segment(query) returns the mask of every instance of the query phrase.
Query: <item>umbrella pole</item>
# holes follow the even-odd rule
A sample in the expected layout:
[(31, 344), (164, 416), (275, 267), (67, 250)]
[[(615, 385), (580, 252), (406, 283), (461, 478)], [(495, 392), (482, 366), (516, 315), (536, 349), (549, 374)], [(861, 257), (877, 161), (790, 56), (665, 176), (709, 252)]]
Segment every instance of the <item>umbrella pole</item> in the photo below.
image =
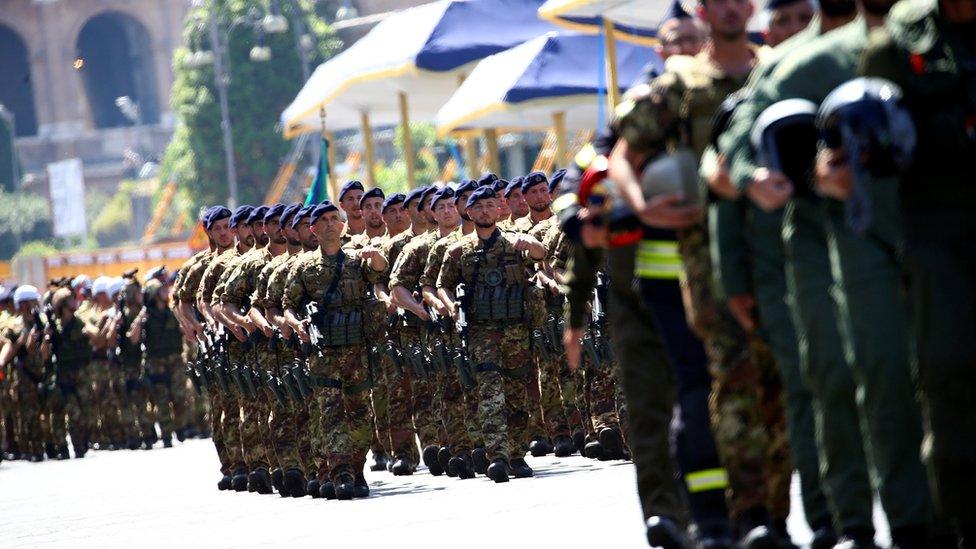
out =
[(466, 169), (467, 177), (473, 179), (477, 177), (478, 161), (478, 138), (474, 136), (465, 137), (464, 146)]
[(618, 80), (615, 30), (612, 21), (605, 19), (603, 21), (603, 37), (605, 42), (607, 81), (607, 93), (610, 109), (613, 110), (619, 102), (619, 85)]
[(402, 91), (398, 93), (402, 132), (403, 136), (403, 146), (405, 158), (408, 183), (408, 187), (412, 189), (416, 186), (415, 167), (415, 160), (412, 139), (411, 140), (408, 106), (406, 93)]
[(497, 130), (493, 128), (489, 129), (486, 129), (484, 134), (485, 136), (488, 159), (488, 170), (497, 174), (500, 172), (499, 165), (498, 142), (498, 137)]
[(361, 112), (361, 130), (364, 147), (367, 187), (371, 188), (375, 186), (375, 157), (370, 119), (368, 112)]
[(553, 113), (553, 128), (556, 138), (556, 147), (554, 163), (554, 168), (558, 169), (566, 160), (567, 145), (566, 138), (566, 115), (564, 111)]

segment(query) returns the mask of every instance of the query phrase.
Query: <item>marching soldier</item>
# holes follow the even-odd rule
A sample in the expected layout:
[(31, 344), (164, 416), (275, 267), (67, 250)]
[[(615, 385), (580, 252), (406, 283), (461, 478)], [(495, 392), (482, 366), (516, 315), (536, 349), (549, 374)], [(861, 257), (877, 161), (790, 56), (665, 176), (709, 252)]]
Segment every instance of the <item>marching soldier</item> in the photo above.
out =
[(143, 352), (140, 346), (142, 342), (139, 336), (134, 340), (129, 337), (130, 330), (135, 324), (143, 309), (144, 304), (142, 287), (134, 276), (125, 278), (125, 285), (121, 291), (124, 296), (124, 305), (116, 308), (108, 338), (114, 362), (120, 371), (122, 391), (120, 402), (120, 414), (124, 428), (128, 430), (126, 444), (129, 449), (137, 449), (142, 446), (149, 450), (157, 440), (154, 415), (151, 410), (153, 400), (147, 387), (143, 366)]
[(49, 345), (44, 339), (45, 328), (39, 312), (40, 294), (34, 286), (24, 285), (16, 288), (12, 297), (14, 313), (6, 317), (0, 329), (0, 368), (9, 373), (4, 381), (10, 385), (13, 398), (11, 403), (16, 406), (16, 421), (13, 429), (20, 445), (19, 449), (32, 461), (39, 462), (44, 460), (46, 439), (42, 424), (42, 415), (46, 415), (45, 404), (47, 388), (47, 375), (44, 354), (49, 352)]

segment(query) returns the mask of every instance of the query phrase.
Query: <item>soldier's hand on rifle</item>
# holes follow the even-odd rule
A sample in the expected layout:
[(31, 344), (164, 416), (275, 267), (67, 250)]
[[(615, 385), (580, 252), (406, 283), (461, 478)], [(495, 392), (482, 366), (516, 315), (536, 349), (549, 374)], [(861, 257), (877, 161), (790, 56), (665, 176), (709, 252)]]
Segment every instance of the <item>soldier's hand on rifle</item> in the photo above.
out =
[(248, 333), (242, 326), (238, 325), (231, 325), (228, 327), (238, 341), (243, 342), (247, 341), (248, 337)]
[(311, 324), (310, 319), (303, 319), (300, 324), (294, 326), (295, 333), (300, 341), (304, 343), (310, 343), (310, 337), (308, 331)]
[(570, 371), (574, 372), (579, 368), (581, 355), (583, 330), (582, 328), (572, 328), (568, 326), (564, 329), (562, 340), (564, 348), (566, 353), (567, 365)]
[(360, 255), (363, 259), (367, 260), (372, 268), (377, 271), (381, 271), (385, 270), (387, 263), (386, 259), (380, 251), (374, 246), (367, 245), (360, 250)]
[(817, 191), (822, 195), (843, 201), (849, 199), (853, 192), (853, 177), (846, 153), (843, 149), (834, 149), (826, 148), (819, 151), (815, 169), (815, 182)]
[(780, 172), (761, 167), (755, 171), (752, 182), (748, 185), (746, 192), (750, 199), (763, 210), (771, 212), (780, 208), (790, 199), (793, 193), (793, 185), (785, 175)]
[(702, 215), (702, 208), (697, 205), (689, 205), (683, 204), (685, 198), (683, 193), (676, 191), (655, 196), (646, 201), (643, 207), (637, 211), (637, 215), (644, 224), (654, 227), (668, 229), (679, 229), (687, 227), (699, 221)]
[(423, 306), (423, 305), (416, 302), (408, 303), (408, 309), (412, 312), (423, 321), (430, 321), (430, 316), (426, 309)]
[(720, 153), (717, 156), (716, 169), (707, 175), (706, 181), (710, 189), (717, 195), (728, 200), (738, 199), (740, 192), (732, 183), (724, 154)]
[(446, 315), (452, 318), (456, 318), (456, 314), (457, 308), (460, 304), (449, 300), (447, 301), (443, 301), (445, 311), (444, 311)]
[(756, 300), (752, 294), (740, 294), (729, 297), (728, 302), (729, 309), (735, 319), (746, 332), (753, 332), (755, 328), (754, 310), (756, 306)]

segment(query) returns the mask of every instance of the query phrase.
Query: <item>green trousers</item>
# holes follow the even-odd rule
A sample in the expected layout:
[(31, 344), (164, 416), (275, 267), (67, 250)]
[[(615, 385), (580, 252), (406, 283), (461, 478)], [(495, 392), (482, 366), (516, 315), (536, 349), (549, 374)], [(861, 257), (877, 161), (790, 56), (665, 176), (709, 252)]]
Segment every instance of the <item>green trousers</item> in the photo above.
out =
[(819, 204), (797, 197), (785, 208), (782, 233), (786, 257), (787, 299), (797, 332), (800, 369), (812, 396), (823, 488), (836, 526), (840, 530), (873, 531), (871, 491), (852, 371), (846, 359), (834, 301), (831, 295), (833, 280), (824, 229), (824, 218)]
[(823, 204), (827, 226), (828, 240), (835, 280), (839, 282), (834, 293), (841, 319), (842, 333), (853, 370), (872, 475), (890, 526), (894, 528), (931, 522), (932, 513), (925, 470), (921, 461), (922, 423), (910, 369), (910, 341), (907, 308), (901, 277), (901, 267), (897, 249), (900, 237), (894, 208), (897, 188), (891, 185), (873, 193), (873, 223), (863, 236), (855, 234), (846, 226), (842, 205), (827, 199)]

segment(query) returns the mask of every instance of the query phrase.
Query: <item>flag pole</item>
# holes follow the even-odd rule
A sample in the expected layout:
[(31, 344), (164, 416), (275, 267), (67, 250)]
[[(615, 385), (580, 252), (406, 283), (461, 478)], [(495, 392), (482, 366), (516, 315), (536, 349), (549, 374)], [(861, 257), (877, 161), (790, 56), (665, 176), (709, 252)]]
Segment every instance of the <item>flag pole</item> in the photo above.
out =
[(365, 111), (361, 113), (361, 131), (364, 147), (365, 172), (367, 188), (371, 188), (376, 186), (375, 179), (375, 156), (372, 132), (369, 113)]

